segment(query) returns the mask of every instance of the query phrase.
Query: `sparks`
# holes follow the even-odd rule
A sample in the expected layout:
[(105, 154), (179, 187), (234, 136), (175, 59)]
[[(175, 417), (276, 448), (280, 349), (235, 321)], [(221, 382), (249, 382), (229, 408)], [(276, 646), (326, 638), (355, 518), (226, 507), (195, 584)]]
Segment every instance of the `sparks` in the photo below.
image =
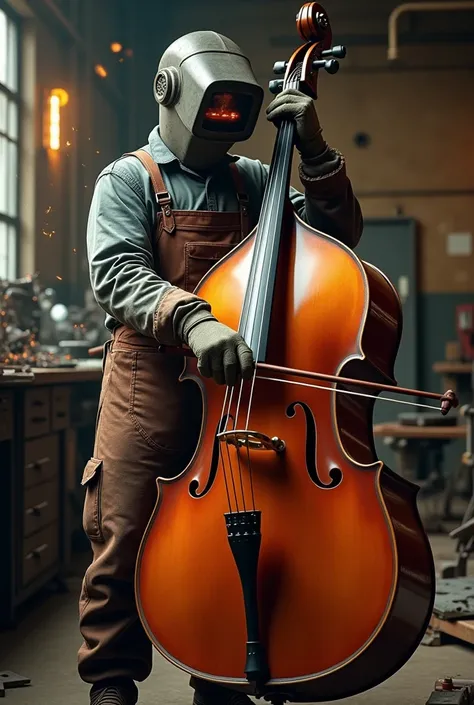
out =
[(48, 207), (45, 213), (48, 214), (52, 211), (52, 206), (48, 206)]
[(77, 253), (77, 249), (76, 248), (72, 248), (74, 249), (72, 250), (75, 255)]
[(56, 279), (60, 281), (62, 281), (63, 278), (61, 276), (57, 275), (56, 274)]
[(107, 71), (102, 65), (98, 64), (95, 66), (95, 70), (96, 74), (102, 78), (108, 77), (106, 76), (108, 75)]
[(68, 147), (71, 146), (71, 142), (69, 141), (70, 140), (66, 141), (66, 144)]

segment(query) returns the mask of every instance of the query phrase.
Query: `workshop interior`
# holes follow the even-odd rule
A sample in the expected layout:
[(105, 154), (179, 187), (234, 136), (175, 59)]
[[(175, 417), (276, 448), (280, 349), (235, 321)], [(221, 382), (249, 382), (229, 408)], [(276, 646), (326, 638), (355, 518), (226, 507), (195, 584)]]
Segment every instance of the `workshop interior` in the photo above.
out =
[[(365, 423), (378, 458), (391, 472), (393, 487), (419, 488), (415, 501), (419, 518), (402, 540), (426, 536), (434, 563), (430, 610), (412, 654), (375, 686), (340, 699), (348, 705), (435, 705), (443, 703), (474, 705), (474, 1), (323, 0), (323, 11), (299, 0), (200, 0), (0, 0), (0, 668), (0, 696), (13, 705), (77, 705), (89, 702), (89, 686), (77, 674), (77, 653), (81, 643), (78, 603), (84, 572), (91, 560), (91, 546), (83, 528), (84, 472), (93, 453), (105, 358), (110, 332), (91, 285), (86, 237), (91, 201), (99, 174), (123, 154), (142, 148), (159, 119), (153, 87), (160, 57), (171, 42), (192, 31), (211, 30), (230, 38), (250, 61), (264, 99), (252, 136), (232, 146), (231, 153), (274, 165), (279, 157), (276, 128), (266, 119), (265, 109), (289, 81), (288, 66), (317, 74), (315, 104), (325, 140), (340, 152), (363, 216), (363, 232), (353, 253), (388, 278), (400, 312), (398, 348), (392, 359), (393, 371), (362, 383), (354, 366), (343, 385), (341, 368), (306, 370), (300, 389), (312, 378), (335, 399), (342, 387), (354, 395), (352, 413), (368, 408), (356, 399), (376, 398), (372, 414), (354, 426), (354, 437)], [(189, 676), (195, 671), (154, 650), (153, 672), (140, 686), (140, 703), (190, 704)], [(224, 439), (249, 454), (283, 458), (285, 441), (242, 430)], [(371, 589), (354, 599), (344, 625), (348, 641), (371, 599)], [(336, 541), (331, 560), (318, 566), (317, 523), (309, 568), (327, 582), (339, 557)], [(262, 691), (249, 692), (254, 701), (284, 704), (286, 693)], [(296, 148), (289, 169), (291, 187), (303, 191)], [(309, 45), (317, 57), (311, 70), (294, 53)], [(401, 620), (388, 636), (393, 653), (405, 631)], [(331, 702), (329, 685), (317, 699), (317, 679), (313, 682), (310, 701)], [(278, 581), (275, 576), (262, 599), (266, 616)], [(414, 619), (420, 605), (415, 588), (405, 596)], [(343, 297), (346, 283), (335, 277), (331, 297)], [(350, 524), (354, 516), (334, 510), (330, 520)], [(326, 330), (312, 331), (323, 347), (332, 345)], [(317, 604), (317, 589), (314, 608), (323, 620), (328, 604)], [(315, 632), (307, 649), (324, 649)], [(360, 549), (371, 554), (376, 536)], [(176, 565), (188, 554), (176, 547)], [(265, 542), (265, 516), (262, 510), (262, 547)], [(345, 561), (367, 564), (342, 552)], [(373, 319), (391, 316), (379, 308)], [(338, 585), (334, 585), (334, 601), (341, 599)], [(382, 338), (372, 343), (386, 352)], [(296, 419), (303, 418), (302, 408), (292, 412)], [(370, 663), (376, 681), (377, 658)], [(242, 643), (242, 679), (246, 645)], [(377, 573), (367, 582), (376, 588)], [(300, 287), (310, 285), (301, 274)]]

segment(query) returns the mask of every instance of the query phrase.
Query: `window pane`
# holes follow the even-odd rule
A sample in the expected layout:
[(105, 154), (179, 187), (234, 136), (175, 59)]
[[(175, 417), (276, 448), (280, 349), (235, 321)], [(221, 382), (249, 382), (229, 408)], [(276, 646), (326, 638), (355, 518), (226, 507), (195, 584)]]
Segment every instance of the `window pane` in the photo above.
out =
[(8, 208), (8, 214), (12, 217), (17, 217), (17, 197), (18, 181), (17, 158), (17, 145), (10, 141), (7, 146), (8, 152), (7, 182), (8, 200), (7, 206)]
[(7, 225), (0, 220), (0, 278), (7, 279), (8, 277), (8, 267), (7, 263), (8, 259), (8, 252), (7, 229)]
[(6, 213), (7, 205), (7, 141), (5, 137), (0, 136), (0, 213)]
[(8, 279), (12, 280), (16, 278), (16, 254), (17, 232), (15, 226), (9, 226), (8, 230), (7, 253), (7, 265)]
[(13, 139), (18, 140), (18, 110), (17, 106), (13, 101), (9, 101), (8, 120), (8, 135)]
[(17, 29), (14, 23), (10, 20), (8, 23), (8, 37), (7, 60), (7, 85), (12, 91), (16, 92), (18, 89), (18, 42)]
[(7, 98), (4, 93), (0, 92), (0, 132), (7, 132)]
[(7, 84), (7, 18), (4, 12), (0, 8), (0, 83)]

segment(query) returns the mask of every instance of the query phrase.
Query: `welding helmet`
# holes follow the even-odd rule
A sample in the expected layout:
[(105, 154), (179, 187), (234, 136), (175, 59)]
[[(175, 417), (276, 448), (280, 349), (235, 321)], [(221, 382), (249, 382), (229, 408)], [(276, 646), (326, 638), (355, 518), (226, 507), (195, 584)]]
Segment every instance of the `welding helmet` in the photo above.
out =
[(185, 35), (173, 42), (163, 54), (154, 81), (154, 95), (159, 107), (159, 129), (162, 140), (184, 165), (197, 171), (211, 168), (221, 160), (234, 143), (248, 139), (254, 130), (263, 100), (263, 90), (257, 82), (248, 59), (233, 41), (212, 31), (197, 31)]

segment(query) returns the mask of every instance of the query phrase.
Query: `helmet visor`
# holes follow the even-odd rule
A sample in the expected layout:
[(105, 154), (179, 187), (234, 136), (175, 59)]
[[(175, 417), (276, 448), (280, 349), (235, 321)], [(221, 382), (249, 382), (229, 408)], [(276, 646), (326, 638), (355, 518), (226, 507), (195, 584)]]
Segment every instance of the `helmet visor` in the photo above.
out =
[(249, 121), (254, 101), (252, 96), (242, 94), (226, 92), (214, 92), (210, 97), (209, 104), (204, 107), (202, 128), (207, 131), (221, 133), (238, 133), (244, 131)]

